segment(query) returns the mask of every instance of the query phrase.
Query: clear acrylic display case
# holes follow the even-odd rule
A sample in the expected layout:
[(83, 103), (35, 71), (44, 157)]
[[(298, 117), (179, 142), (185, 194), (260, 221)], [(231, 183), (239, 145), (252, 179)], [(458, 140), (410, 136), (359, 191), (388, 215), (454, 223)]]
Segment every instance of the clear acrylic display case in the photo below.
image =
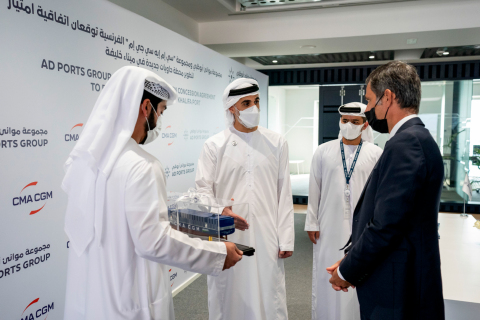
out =
[(238, 248), (243, 251), (245, 255), (253, 255), (254, 249), (250, 247), (249, 215), (249, 203), (240, 203), (230, 200), (215, 198), (209, 196), (198, 192), (194, 189), (190, 189), (186, 194), (169, 194), (168, 209), (168, 217), (172, 228), (187, 234), (192, 237), (210, 241), (224, 241), (235, 242)]

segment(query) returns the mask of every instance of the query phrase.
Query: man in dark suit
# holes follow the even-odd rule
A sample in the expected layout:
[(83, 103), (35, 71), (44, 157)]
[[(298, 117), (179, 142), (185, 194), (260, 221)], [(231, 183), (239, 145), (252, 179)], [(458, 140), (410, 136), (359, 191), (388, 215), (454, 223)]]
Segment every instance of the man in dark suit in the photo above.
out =
[(353, 218), (352, 235), (347, 245), (345, 258), (326, 270), (333, 275), (330, 282), (336, 291), (345, 290), (351, 286), (357, 290), (362, 320), (415, 319), (445, 319), (437, 226), (438, 212), (443, 180), (443, 162), (438, 146), (418, 116), (421, 93), (421, 82), (414, 67), (403, 62), (395, 61), (379, 67), (371, 73), (367, 79), (366, 99), (369, 122), (373, 129), (383, 133), (389, 132), (390, 136), (383, 153), (368, 180), (356, 207)]

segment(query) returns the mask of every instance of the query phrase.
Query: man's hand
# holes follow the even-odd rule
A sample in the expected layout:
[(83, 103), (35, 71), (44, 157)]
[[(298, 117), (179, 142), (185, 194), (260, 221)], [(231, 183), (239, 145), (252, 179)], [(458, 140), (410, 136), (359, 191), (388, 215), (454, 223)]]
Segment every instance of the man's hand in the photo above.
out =
[(242, 217), (234, 213), (233, 214), (232, 208), (230, 205), (229, 207), (225, 207), (221, 215), (233, 217), (234, 218), (235, 228), (240, 230), (243, 231), (244, 231), (249, 228), (249, 225), (246, 220)]
[(317, 240), (319, 239), (320, 232), (318, 231), (307, 231), (310, 241), (314, 244), (317, 244)]
[(332, 287), (334, 290), (339, 291), (341, 290), (345, 292), (348, 292), (348, 288), (350, 287), (355, 288), (350, 283), (341, 279), (338, 275), (338, 268), (334, 270), (331, 278), (329, 281), (332, 285)]
[(335, 264), (330, 267), (326, 268), (326, 269), (329, 274), (333, 275), (334, 270), (336, 270), (339, 266), (341, 262), (343, 259), (340, 260), (335, 263)]
[(293, 255), (293, 251), (279, 251), (278, 257), (284, 259), (292, 256)]
[(343, 259), (340, 260), (335, 263), (335, 264), (330, 267), (326, 269), (328, 273), (332, 275), (331, 279), (328, 281), (332, 284), (332, 288), (337, 291), (341, 290), (345, 292), (348, 292), (348, 287), (356, 288), (353, 286), (348, 282), (341, 279), (338, 275), (338, 271), (337, 271), (340, 264)]
[(243, 255), (243, 252), (237, 248), (235, 244), (230, 242), (225, 242), (226, 247), (227, 251), (227, 255), (225, 259), (224, 266), (222, 270), (222, 271), (230, 268), (234, 266), (237, 262), (241, 260)]

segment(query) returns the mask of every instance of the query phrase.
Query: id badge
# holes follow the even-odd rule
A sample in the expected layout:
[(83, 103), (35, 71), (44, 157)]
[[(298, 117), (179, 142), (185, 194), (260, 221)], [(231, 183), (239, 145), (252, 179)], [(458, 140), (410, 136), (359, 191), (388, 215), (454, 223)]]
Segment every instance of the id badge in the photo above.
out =
[(348, 185), (347, 184), (344, 190), (344, 219), (350, 219), (351, 214), (351, 210), (350, 201), (351, 192)]

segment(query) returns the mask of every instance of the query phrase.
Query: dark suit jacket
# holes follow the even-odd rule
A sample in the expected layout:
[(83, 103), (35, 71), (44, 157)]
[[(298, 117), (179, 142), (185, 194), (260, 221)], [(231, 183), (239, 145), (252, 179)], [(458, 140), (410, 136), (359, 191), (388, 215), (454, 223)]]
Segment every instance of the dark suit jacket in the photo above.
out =
[(404, 123), (393, 137), (387, 142), (384, 151), (365, 186), (354, 212), (351, 244), (346, 250), (347, 254), (340, 265), (340, 272), (347, 281), (356, 286), (362, 316), (362, 320), (417, 319), (444, 319), (444, 307), (437, 226), (438, 213), (444, 173), (442, 158), (438, 146), (419, 118), (413, 118)]

